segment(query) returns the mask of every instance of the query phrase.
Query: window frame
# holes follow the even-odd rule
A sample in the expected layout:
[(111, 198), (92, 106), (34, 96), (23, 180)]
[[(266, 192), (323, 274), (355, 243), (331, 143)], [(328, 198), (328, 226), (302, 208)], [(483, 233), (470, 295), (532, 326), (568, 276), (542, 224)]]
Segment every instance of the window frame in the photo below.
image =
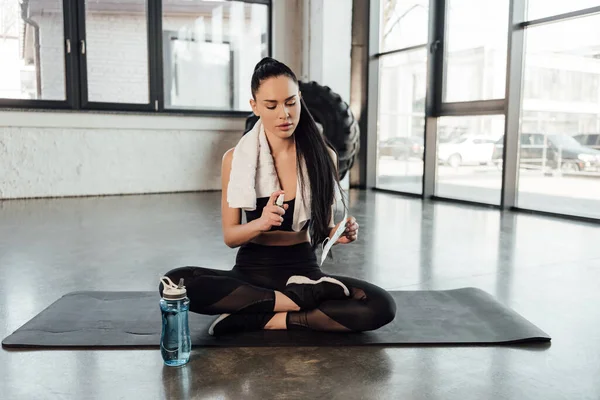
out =
[[(524, 67), (526, 53), (525, 36), (529, 28), (600, 14), (600, 5), (592, 7), (536, 19), (527, 19), (527, 0), (509, 0), (509, 11), (507, 25), (507, 62), (505, 72), (506, 79), (503, 98), (496, 99), (454, 102), (443, 102), (444, 73), (448, 0), (429, 0), (428, 42), (425, 46), (428, 52), (427, 84), (423, 166), (422, 195), (401, 189), (387, 189), (378, 185), (378, 127), (381, 107), (378, 89), (381, 76), (379, 61), (384, 56), (412, 49), (398, 49), (381, 52), (381, 21), (380, 14), (385, 0), (372, 0), (369, 4), (368, 70), (367, 111), (368, 131), (375, 133), (367, 135), (363, 162), (366, 166), (364, 174), (360, 176), (359, 185), (378, 191), (395, 193), (414, 197), (485, 206), (502, 210), (515, 210), (598, 223), (600, 219), (576, 214), (571, 211), (551, 212), (518, 205), (520, 152), (525, 146), (521, 143), (532, 129), (521, 128), (526, 124), (535, 123), (539, 116), (521, 108), (523, 90), (537, 91), (540, 83), (534, 79), (524, 79), (526, 74), (531, 77), (531, 70)], [(466, 117), (480, 115), (485, 116), (504, 115), (504, 133), (501, 139), (495, 141), (495, 145), (503, 149), (500, 165), (502, 169), (502, 181), (499, 205), (436, 195), (437, 177), (438, 121), (441, 117), (462, 116)], [(586, 88), (581, 88), (576, 84), (579, 96), (584, 96)], [(589, 134), (599, 135), (597, 145), (600, 145), (600, 133), (594, 132)], [(597, 126), (585, 129), (597, 131)]]
[[(251, 110), (234, 110), (175, 108), (165, 108), (163, 73), (162, 1), (146, 0), (146, 8), (148, 71), (148, 89), (149, 99), (148, 103), (127, 103), (90, 101), (88, 97), (87, 62), (86, 55), (82, 50), (85, 45), (86, 35), (85, 2), (80, 0), (62, 0), (63, 10), (63, 28), (64, 36), (63, 41), (65, 74), (64, 79), (66, 99), (62, 100), (15, 99), (5, 98), (0, 98), (0, 111), (20, 109), (31, 110), (69, 110), (82, 112), (91, 111), (103, 111), (126, 112), (149, 114), (162, 114), (210, 116), (227, 116), (240, 117), (249, 115)], [(234, 0), (251, 4), (261, 4), (267, 6), (267, 54), (272, 57), (272, 25), (273, 11), (272, 0)]]

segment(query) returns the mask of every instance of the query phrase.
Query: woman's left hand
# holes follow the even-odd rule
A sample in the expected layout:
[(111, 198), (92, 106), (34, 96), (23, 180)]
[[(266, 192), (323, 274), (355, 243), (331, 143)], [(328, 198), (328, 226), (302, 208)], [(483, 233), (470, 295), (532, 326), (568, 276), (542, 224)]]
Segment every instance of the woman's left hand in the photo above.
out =
[(358, 234), (359, 225), (354, 217), (349, 217), (346, 221), (346, 229), (342, 235), (335, 244), (348, 244), (357, 240)]

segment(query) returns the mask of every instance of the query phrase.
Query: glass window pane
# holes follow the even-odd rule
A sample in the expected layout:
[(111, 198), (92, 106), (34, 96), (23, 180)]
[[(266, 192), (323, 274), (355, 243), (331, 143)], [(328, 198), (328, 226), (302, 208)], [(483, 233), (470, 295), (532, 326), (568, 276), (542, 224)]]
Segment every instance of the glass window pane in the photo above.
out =
[(501, 99), (505, 97), (505, 85), (509, 0), (490, 1), (472, 0), (448, 0), (444, 74), (444, 85), (443, 102), (474, 101), (478, 100)]
[[(17, 99), (66, 100), (65, 79), (63, 9), (61, 0), (21, 2), (14, 0), (0, 0), (0, 98)], [(29, 16), (24, 20), (23, 15)]]
[(125, 3), (112, 0), (85, 0), (86, 18), (86, 52), (87, 68), (88, 100), (95, 102), (130, 103), (138, 103), (145, 104), (149, 103), (148, 54), (147, 37), (147, 13), (145, 0), (129, 0)]
[(597, 0), (568, 0), (570, 1), (562, 0), (528, 0), (527, 16), (526, 19), (529, 20), (537, 19), (588, 8), (599, 6), (600, 4)]
[(381, 57), (380, 64), (378, 140), (377, 187), (393, 190), (421, 194), (422, 189), (424, 137), (427, 53), (425, 49), (420, 49)]
[(428, 40), (429, 0), (382, 0), (381, 5), (380, 38), (380, 52), (395, 50), (413, 46), (426, 44)]
[(438, 145), (437, 157), (438, 161), (436, 189), (436, 195), (442, 197), (479, 202), (489, 204), (499, 204), (502, 181), (503, 142), (504, 126), (504, 116), (500, 115), (492, 116), (442, 117), (438, 119)]
[(250, 82), (255, 64), (263, 57), (268, 55), (268, 6), (237, 1), (219, 2), (165, 0), (163, 4), (163, 52), (165, 108), (185, 109), (251, 110), (249, 103), (251, 97)]
[(531, 28), (526, 31), (522, 113), (518, 201), (518, 207), (596, 218), (600, 218), (600, 151), (587, 143), (587, 138), (600, 134), (600, 14)]

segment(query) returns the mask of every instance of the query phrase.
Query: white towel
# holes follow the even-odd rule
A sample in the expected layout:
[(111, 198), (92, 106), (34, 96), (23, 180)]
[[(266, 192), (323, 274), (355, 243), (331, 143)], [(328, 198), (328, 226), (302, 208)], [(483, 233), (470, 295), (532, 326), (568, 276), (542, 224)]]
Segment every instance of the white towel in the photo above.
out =
[[(227, 196), (228, 205), (232, 208), (240, 208), (245, 210), (252, 211), (256, 209), (256, 198), (270, 197), (272, 193), (281, 189), (274, 162), (262, 124), (259, 119), (252, 129), (241, 138), (234, 150)], [(310, 218), (311, 203), (310, 198), (310, 185), (304, 161), (297, 173), (297, 185), (292, 229), (298, 233)], [(301, 185), (300, 173), (304, 176), (304, 185)]]

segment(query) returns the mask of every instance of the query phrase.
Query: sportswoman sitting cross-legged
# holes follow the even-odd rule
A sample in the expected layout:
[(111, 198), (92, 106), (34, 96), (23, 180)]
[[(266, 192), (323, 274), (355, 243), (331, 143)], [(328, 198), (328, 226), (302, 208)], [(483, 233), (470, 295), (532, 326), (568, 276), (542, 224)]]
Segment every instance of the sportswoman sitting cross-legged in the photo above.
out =
[[(373, 284), (351, 277), (326, 275), (318, 265), (315, 249), (335, 232), (333, 213), (336, 192), (339, 188), (336, 154), (327, 144), (301, 97), (296, 76), (286, 65), (266, 57), (255, 68), (251, 84), (252, 94), (251, 107), (260, 120), (240, 141), (238, 145), (224, 154), (222, 166), (222, 226), (225, 243), (232, 248), (239, 247), (234, 268), (227, 271), (196, 267), (183, 267), (172, 270), (166, 274), (174, 283), (183, 277), (190, 302), (190, 311), (203, 314), (219, 315), (208, 330), (213, 335), (265, 329), (306, 329), (324, 331), (367, 331), (376, 329), (394, 320), (396, 306), (389, 293)], [(359, 227), (354, 217), (339, 222), (346, 225), (344, 232), (336, 244), (348, 244), (357, 240)], [(242, 223), (242, 211), (246, 213), (246, 222)], [(283, 194), (283, 205), (277, 201)]]

